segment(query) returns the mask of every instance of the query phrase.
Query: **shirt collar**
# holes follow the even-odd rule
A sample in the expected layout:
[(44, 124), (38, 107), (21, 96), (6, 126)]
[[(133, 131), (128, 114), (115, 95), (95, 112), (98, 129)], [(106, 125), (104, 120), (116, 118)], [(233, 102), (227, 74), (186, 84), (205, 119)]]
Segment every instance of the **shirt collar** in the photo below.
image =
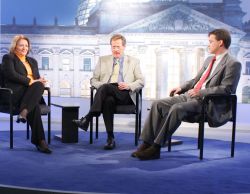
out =
[(116, 60), (119, 60), (119, 64), (123, 64), (124, 58), (124, 56), (123, 56), (118, 59), (113, 57), (113, 64), (115, 64)]
[(25, 62), (26, 58), (26, 56), (19, 55), (16, 51), (15, 54), (19, 59), (20, 60), (23, 62)]
[(216, 61), (220, 61), (228, 52), (229, 51), (225, 51), (225, 52), (220, 54), (216, 56)]

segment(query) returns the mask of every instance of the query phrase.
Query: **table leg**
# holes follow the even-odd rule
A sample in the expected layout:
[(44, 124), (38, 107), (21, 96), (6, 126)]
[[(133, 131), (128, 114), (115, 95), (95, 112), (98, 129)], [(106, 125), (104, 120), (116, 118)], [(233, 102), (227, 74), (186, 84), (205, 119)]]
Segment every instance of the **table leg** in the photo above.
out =
[(74, 119), (78, 119), (79, 109), (79, 107), (63, 107), (62, 110), (62, 142), (65, 143), (77, 143), (78, 141), (78, 127), (72, 123), (73, 118)]

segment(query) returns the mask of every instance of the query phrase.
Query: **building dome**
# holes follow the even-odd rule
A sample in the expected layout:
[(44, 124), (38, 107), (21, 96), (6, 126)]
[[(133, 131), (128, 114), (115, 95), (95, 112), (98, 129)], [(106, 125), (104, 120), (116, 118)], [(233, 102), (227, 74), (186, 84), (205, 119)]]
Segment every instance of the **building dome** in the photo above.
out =
[[(78, 5), (77, 15), (76, 17), (79, 25), (81, 25), (86, 26), (91, 12), (96, 5), (103, 0), (80, 0), (79, 7)], [(139, 3), (152, 1), (154, 2), (158, 1), (165, 2), (163, 1), (170, 2), (176, 1), (181, 2), (185, 2), (188, 0), (122, 0), (125, 2), (131, 2)], [(115, 1), (122, 1), (120, 0), (112, 0)]]
[(102, 1), (100, 0), (80, 0), (79, 6), (78, 7), (77, 14), (76, 19), (77, 17), (78, 23), (79, 25), (83, 25), (85, 26), (87, 24), (90, 13), (90, 12), (96, 5), (99, 1)]

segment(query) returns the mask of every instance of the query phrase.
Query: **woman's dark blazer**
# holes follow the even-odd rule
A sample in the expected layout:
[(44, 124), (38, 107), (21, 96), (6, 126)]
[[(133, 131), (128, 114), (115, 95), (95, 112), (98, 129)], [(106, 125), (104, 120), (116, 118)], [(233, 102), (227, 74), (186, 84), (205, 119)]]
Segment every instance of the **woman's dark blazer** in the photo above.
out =
[[(3, 56), (2, 63), (2, 68), (4, 79), (5, 88), (6, 87), (10, 88), (15, 91), (15, 90), (19, 90), (20, 87), (28, 87), (29, 85), (30, 80), (27, 76), (27, 72), (25, 66), (17, 56), (13, 54), (7, 54)], [(39, 79), (40, 77), (38, 69), (37, 61), (33, 58), (27, 56), (26, 58), (31, 67), (34, 79)]]
[[(14, 54), (7, 54), (3, 56), (2, 61), (2, 75), (4, 78), (4, 86), (13, 90), (14, 99), (14, 103), (21, 98), (26, 90), (29, 86), (30, 79), (27, 76), (27, 71), (24, 65), (18, 57)], [(40, 75), (38, 69), (37, 61), (33, 58), (27, 56), (26, 58), (31, 67), (34, 79), (39, 79)]]

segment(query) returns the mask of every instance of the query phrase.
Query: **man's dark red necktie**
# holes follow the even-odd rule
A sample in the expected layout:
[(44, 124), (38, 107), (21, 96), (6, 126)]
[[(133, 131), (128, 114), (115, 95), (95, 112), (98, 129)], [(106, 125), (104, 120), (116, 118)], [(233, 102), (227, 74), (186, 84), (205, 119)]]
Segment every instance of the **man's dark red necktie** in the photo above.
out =
[(209, 76), (212, 69), (213, 65), (216, 60), (216, 57), (214, 57), (209, 65), (208, 69), (204, 75), (203, 73), (203, 75), (197, 83), (195, 87), (194, 88), (194, 89), (199, 90), (200, 90), (203, 84)]

